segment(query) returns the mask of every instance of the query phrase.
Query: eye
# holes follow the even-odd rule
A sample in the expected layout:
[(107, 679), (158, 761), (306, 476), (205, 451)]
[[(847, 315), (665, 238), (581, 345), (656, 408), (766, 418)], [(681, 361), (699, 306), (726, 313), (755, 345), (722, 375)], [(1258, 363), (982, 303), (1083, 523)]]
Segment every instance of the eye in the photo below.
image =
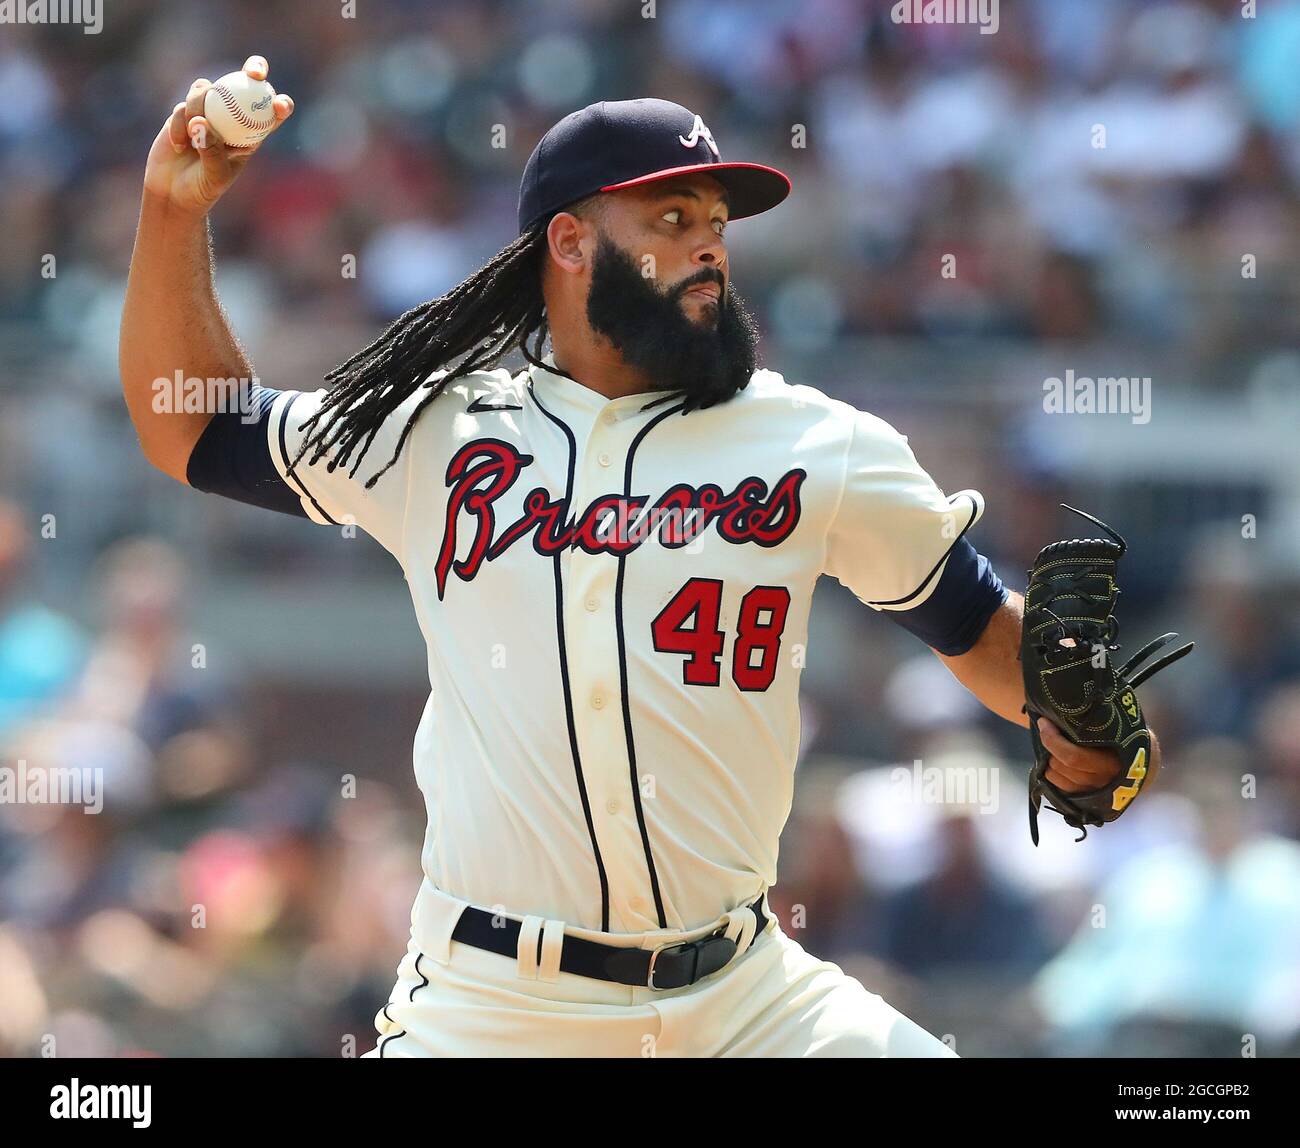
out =
[(662, 216), (663, 219), (671, 223), (675, 224), (680, 221), (681, 209), (671, 209)]
[(727, 224), (727, 221), (722, 219), (717, 219), (713, 221), (715, 233), (721, 237), (725, 232)]

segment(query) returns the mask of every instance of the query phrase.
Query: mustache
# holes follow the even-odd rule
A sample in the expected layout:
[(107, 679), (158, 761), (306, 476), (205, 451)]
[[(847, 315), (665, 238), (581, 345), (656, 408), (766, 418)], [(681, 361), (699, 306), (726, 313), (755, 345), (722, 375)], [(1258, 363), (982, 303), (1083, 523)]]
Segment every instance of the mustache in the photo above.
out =
[(715, 284), (719, 287), (721, 296), (725, 299), (727, 292), (727, 280), (721, 271), (715, 268), (706, 267), (686, 278), (675, 287), (672, 293), (674, 298), (679, 298), (687, 292), (695, 287), (711, 283)]

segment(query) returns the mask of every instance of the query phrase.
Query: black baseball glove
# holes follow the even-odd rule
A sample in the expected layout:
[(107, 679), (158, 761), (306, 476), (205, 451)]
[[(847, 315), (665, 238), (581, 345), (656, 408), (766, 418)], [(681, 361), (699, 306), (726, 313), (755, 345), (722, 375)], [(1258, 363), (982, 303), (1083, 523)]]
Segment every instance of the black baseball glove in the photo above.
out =
[[(1142, 789), (1150, 763), (1151, 737), (1134, 689), (1143, 681), (1193, 650), (1193, 642), (1163, 656), (1133, 674), (1146, 658), (1179, 636), (1172, 632), (1148, 643), (1118, 669), (1111, 665), (1110, 654), (1117, 650), (1118, 622), (1113, 612), (1119, 592), (1115, 579), (1117, 564), (1127, 547), (1122, 537), (1092, 515), (1061, 504), (1102, 529), (1110, 538), (1064, 540), (1043, 548), (1029, 571), (1020, 653), (1035, 762), (1029, 778), (1029, 813), (1032, 840), (1039, 844), (1038, 815), (1043, 799), (1085, 838), (1089, 827), (1117, 820)], [(1105, 787), (1080, 793), (1065, 793), (1045, 778), (1051, 756), (1042, 743), (1036, 724), (1039, 716), (1045, 716), (1070, 740), (1079, 745), (1116, 750), (1122, 763), (1117, 777)]]

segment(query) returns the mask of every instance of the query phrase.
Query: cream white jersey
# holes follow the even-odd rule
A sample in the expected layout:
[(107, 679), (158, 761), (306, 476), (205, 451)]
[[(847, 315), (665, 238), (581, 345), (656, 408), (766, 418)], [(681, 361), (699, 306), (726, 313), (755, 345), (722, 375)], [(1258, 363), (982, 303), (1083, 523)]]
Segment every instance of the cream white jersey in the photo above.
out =
[(387, 462), (422, 390), (387, 420), (353, 477), (320, 464), (287, 470), (326, 391), (280, 393), (267, 421), (268, 444), (280, 474), (299, 492), (306, 515), (320, 523), (356, 523), (401, 562), (427, 648), (430, 695), (414, 740), (414, 768), (429, 816), (422, 860), (426, 882), (472, 904), (564, 921), (581, 929), (630, 933), (697, 928), (755, 897), (777, 880), (778, 840), (790, 809), (800, 734), (798, 696), (814, 585), (829, 573), (875, 610), (912, 610), (931, 594), (951, 548), (984, 510), (975, 490), (946, 496), (917, 462), (904, 436), (880, 419), (764, 369), (732, 401), (687, 413), (673, 392), (652, 392), (610, 400), (561, 373), (535, 366), (512, 376), (505, 368), (460, 378), (424, 408), (395, 465), (368, 490), (364, 481)]

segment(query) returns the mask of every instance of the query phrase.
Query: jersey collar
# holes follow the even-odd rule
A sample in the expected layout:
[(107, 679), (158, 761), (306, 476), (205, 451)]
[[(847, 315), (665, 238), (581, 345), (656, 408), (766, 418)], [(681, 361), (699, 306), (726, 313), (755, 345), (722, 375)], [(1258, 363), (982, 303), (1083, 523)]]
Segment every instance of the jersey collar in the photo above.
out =
[(653, 411), (663, 410), (668, 404), (665, 400), (680, 393), (671, 389), (647, 391), (614, 399), (610, 399), (570, 377), (559, 373), (556, 369), (553, 351), (541, 356), (545, 367), (529, 364), (528, 373), (535, 391), (543, 403), (550, 401), (568, 405), (596, 416), (608, 411), (622, 417), (638, 413), (649, 405)]

